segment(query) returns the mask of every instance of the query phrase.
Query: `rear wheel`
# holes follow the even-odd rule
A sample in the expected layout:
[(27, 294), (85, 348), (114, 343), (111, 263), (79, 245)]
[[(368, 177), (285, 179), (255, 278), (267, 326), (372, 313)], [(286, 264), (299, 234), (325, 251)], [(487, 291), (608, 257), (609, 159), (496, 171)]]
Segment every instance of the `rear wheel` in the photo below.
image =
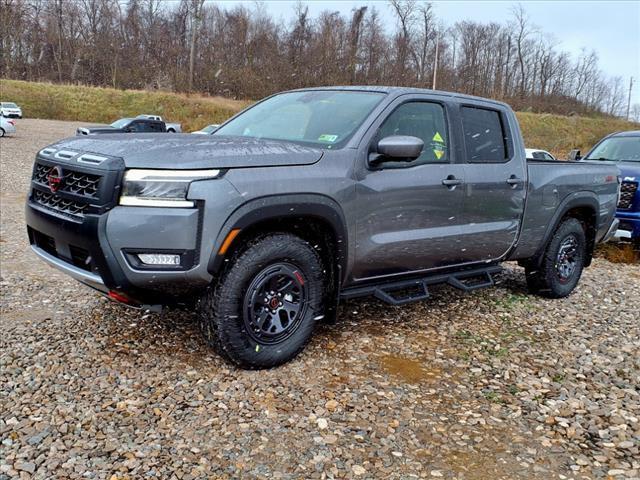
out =
[(201, 326), (206, 339), (221, 354), (240, 366), (246, 368), (267, 368), (276, 366), (292, 359), (303, 349), (311, 337), (316, 318), (321, 315), (323, 286), (323, 271), (321, 261), (317, 253), (308, 243), (293, 235), (283, 233), (270, 235), (255, 239), (229, 261), (230, 266), (222, 275), (218, 283), (206, 293), (200, 304)]
[(552, 237), (546, 249), (540, 262), (539, 268), (526, 267), (526, 278), (529, 289), (533, 292), (549, 298), (560, 298), (568, 296), (575, 288), (582, 274), (586, 257), (586, 236), (581, 222), (574, 218), (568, 218), (561, 223)]
[(5, 133), (5, 130), (1, 128), (0, 129), (0, 137), (4, 137)]

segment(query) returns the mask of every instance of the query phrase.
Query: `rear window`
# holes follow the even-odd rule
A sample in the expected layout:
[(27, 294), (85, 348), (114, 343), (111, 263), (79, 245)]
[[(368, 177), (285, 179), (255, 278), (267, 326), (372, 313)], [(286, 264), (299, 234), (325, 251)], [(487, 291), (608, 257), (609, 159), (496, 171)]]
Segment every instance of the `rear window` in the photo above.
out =
[(461, 107), (461, 114), (465, 145), (468, 161), (475, 163), (501, 163), (507, 161), (506, 137), (503, 126), (500, 113), (498, 111), (481, 108), (471, 107)]

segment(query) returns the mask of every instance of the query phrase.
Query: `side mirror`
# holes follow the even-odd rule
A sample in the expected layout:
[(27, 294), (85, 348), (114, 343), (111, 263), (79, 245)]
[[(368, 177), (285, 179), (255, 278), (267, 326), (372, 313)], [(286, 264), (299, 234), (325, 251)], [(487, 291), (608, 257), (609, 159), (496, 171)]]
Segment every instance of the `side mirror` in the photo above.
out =
[(574, 149), (570, 151), (568, 155), (568, 160), (572, 161), (576, 161), (581, 159), (582, 158), (580, 150), (576, 149)]
[(377, 155), (369, 161), (373, 164), (379, 163), (387, 159), (402, 161), (412, 161), (419, 157), (424, 148), (424, 141), (418, 137), (408, 136), (396, 135), (383, 138), (377, 144)]
[(130, 133), (133, 132), (133, 128), (128, 126), (129, 127), (126, 127), (122, 130), (126, 133)]

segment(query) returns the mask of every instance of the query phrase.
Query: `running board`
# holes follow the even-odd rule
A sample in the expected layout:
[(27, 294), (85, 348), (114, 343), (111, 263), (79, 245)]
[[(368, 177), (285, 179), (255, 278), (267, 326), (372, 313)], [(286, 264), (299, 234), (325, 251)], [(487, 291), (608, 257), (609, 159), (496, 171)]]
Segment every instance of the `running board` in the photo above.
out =
[(347, 288), (341, 292), (340, 298), (345, 300), (367, 296), (372, 296), (386, 303), (396, 306), (427, 299), (430, 295), (428, 285), (447, 284), (453, 287), (466, 292), (495, 285), (493, 276), (502, 271), (502, 267), (494, 265), (489, 267), (429, 276), (424, 278), (399, 281), (357, 287)]

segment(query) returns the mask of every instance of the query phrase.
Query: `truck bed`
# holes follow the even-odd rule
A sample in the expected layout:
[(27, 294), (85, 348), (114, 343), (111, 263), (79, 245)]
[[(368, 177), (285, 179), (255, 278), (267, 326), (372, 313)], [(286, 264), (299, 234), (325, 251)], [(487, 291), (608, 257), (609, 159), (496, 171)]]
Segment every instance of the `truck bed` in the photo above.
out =
[(509, 259), (524, 259), (533, 256), (545, 242), (540, 240), (547, 237), (560, 219), (555, 217), (562, 209), (558, 207), (572, 201), (573, 197), (584, 194), (593, 197), (593, 206), (597, 209), (596, 222), (597, 227), (596, 241), (604, 236), (613, 218), (618, 194), (618, 171), (617, 167), (599, 162), (574, 162), (558, 160), (527, 160), (528, 191), (518, 244)]

